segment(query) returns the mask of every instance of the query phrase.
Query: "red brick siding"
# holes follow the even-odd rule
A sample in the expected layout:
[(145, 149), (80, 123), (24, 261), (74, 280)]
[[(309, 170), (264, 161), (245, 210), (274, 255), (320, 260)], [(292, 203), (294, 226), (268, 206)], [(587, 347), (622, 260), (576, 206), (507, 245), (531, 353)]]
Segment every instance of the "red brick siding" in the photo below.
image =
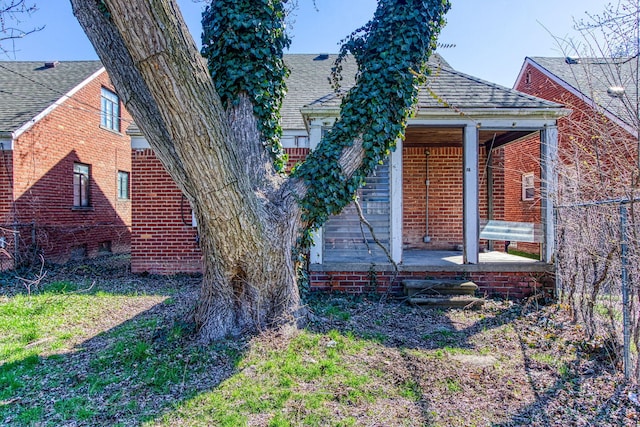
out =
[(131, 269), (133, 273), (147, 272), (158, 274), (196, 273), (201, 271), (201, 253), (197, 243), (197, 231), (191, 222), (191, 209), (188, 202), (166, 171), (151, 149), (133, 150), (132, 157), (134, 186), (133, 187), (133, 209)]
[(285, 150), (288, 156), (287, 171), (290, 171), (293, 166), (305, 159), (309, 152), (309, 148), (287, 148)]
[(13, 152), (7, 149), (0, 151), (0, 163), (0, 213), (3, 223), (7, 223), (8, 221), (12, 221), (12, 205), (11, 203), (13, 199)]
[[(133, 188), (133, 212), (131, 262), (132, 271), (136, 273), (147, 272), (158, 274), (197, 273), (202, 269), (201, 259), (202, 255), (197, 242), (197, 229), (191, 225), (191, 210), (188, 202), (177, 187), (151, 149), (132, 151), (133, 177), (135, 184)], [(285, 150), (289, 157), (287, 165), (288, 170), (298, 162), (304, 159), (309, 152), (309, 148), (289, 148)]]
[[(529, 84), (523, 79), (515, 89), (564, 105), (572, 111), (568, 117), (564, 117), (558, 120), (559, 144), (559, 159), (568, 165), (575, 164), (580, 165), (582, 181), (592, 182), (582, 189), (585, 198), (600, 199), (612, 198), (625, 196), (625, 194), (616, 192), (621, 190), (621, 183), (630, 183), (636, 168), (637, 150), (637, 140), (614, 122), (568, 91), (531, 65), (527, 65), (523, 73), (530, 75)], [(582, 67), (578, 63), (575, 67)], [(587, 194), (590, 190), (594, 194)]]
[[(10, 147), (1, 147), (5, 150), (0, 151), (1, 160), (0, 169), (0, 220), (2, 224), (9, 224), (13, 223), (12, 205), (13, 195), (13, 152), (7, 149)], [(0, 252), (0, 270), (5, 270), (14, 266), (12, 255), (14, 251), (12, 243), (13, 239), (12, 228), (4, 227), (0, 231), (0, 236), (3, 240), (4, 246)]]
[[(31, 236), (35, 236), (39, 248), (49, 261), (66, 261), (74, 247), (86, 245), (88, 256), (97, 256), (99, 243), (109, 241), (116, 252), (128, 252), (130, 247), (131, 201), (117, 200), (117, 170), (131, 172), (130, 141), (124, 131), (132, 119), (122, 107), (122, 132), (118, 133), (100, 128), (100, 90), (102, 86), (113, 89), (105, 72), (100, 75), (18, 137), (14, 143), (13, 158), (13, 195), (15, 199), (15, 218), (5, 217), (4, 226), (11, 225), (15, 221), (20, 224), (21, 240), (24, 245), (32, 245)], [(73, 210), (73, 170), (74, 162), (90, 164), (90, 186), (91, 210)]]
[(392, 271), (385, 271), (372, 273), (366, 272), (332, 271), (330, 272), (312, 272), (310, 276), (312, 288), (321, 291), (344, 292), (357, 294), (370, 291), (398, 293), (402, 292), (402, 280), (409, 279), (459, 279), (470, 280), (477, 284), (481, 295), (505, 297), (519, 299), (527, 297), (535, 293), (543, 292), (548, 295), (554, 295), (554, 283), (552, 275), (548, 273), (541, 273), (524, 275), (520, 272), (475, 272), (467, 273), (445, 272), (401, 272), (397, 275)]
[[(496, 166), (504, 171), (505, 182), (504, 221), (525, 222), (540, 224), (541, 220), (540, 167), (540, 143), (539, 132), (532, 135), (499, 148), (503, 155), (503, 163)], [(535, 195), (532, 201), (522, 200), (522, 175), (526, 173), (534, 173)], [(512, 242), (512, 246), (522, 251), (536, 254), (540, 253), (540, 243)]]
[[(462, 160), (462, 147), (429, 147), (429, 177), (429, 231), (430, 243), (424, 243), (426, 216), (425, 208), (426, 202), (426, 162), (425, 147), (406, 147), (403, 151), (403, 207), (404, 211), (403, 238), (404, 247), (408, 249), (452, 249), (463, 242), (463, 211), (462, 193), (463, 189)], [(486, 159), (485, 149), (481, 146), (479, 160), (479, 174), (480, 184), (479, 205), (481, 218), (487, 216), (487, 174), (485, 169)]]

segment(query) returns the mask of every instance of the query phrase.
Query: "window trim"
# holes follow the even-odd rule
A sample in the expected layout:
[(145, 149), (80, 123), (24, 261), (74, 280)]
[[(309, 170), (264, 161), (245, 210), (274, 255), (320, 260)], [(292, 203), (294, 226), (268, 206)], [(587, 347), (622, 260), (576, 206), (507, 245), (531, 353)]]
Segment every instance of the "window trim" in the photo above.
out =
[(116, 93), (105, 87), (101, 87), (101, 102), (100, 109), (101, 113), (100, 118), (100, 127), (106, 130), (119, 133), (121, 132), (121, 114), (120, 101), (118, 96)]
[(535, 200), (535, 175), (533, 172), (530, 172), (522, 174), (522, 179), (521, 183), (522, 187), (522, 201), (531, 201)]
[[(130, 200), (130, 172), (126, 171), (118, 170), (116, 179), (117, 179), (116, 191), (117, 195), (117, 199), (123, 201)], [(126, 177), (126, 197), (122, 197), (122, 177)]]
[[(91, 166), (88, 164), (78, 162), (74, 162), (73, 173), (73, 209), (91, 209)], [(85, 177), (84, 186), (82, 177)], [(86, 172), (80, 168), (86, 168)]]

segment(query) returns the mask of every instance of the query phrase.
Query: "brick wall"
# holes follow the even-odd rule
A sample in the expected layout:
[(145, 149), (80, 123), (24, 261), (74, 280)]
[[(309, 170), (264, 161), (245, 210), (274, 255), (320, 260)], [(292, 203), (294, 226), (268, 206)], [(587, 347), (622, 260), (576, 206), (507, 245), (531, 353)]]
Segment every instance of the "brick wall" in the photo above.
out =
[[(530, 77), (519, 82), (516, 89), (563, 105), (572, 111), (568, 117), (564, 117), (558, 120), (559, 144), (559, 158), (563, 163), (580, 169), (581, 180), (580, 184), (585, 184), (581, 189), (584, 199), (601, 199), (623, 197), (627, 195), (620, 189), (632, 181), (636, 169), (637, 149), (637, 139), (625, 131), (603, 114), (593, 109), (590, 105), (568, 91), (531, 65), (526, 65), (524, 73)], [(583, 67), (576, 63), (575, 67)]]
[(491, 271), (473, 272), (411, 272), (401, 271), (397, 275), (392, 271), (361, 272), (345, 271), (334, 271), (324, 272), (315, 271), (310, 274), (311, 283), (314, 290), (333, 292), (344, 292), (357, 294), (365, 292), (390, 292), (394, 294), (402, 293), (402, 280), (409, 279), (460, 279), (472, 281), (479, 286), (478, 294), (493, 297), (497, 296), (518, 299), (525, 298), (533, 294), (543, 292), (547, 295), (554, 295), (554, 282), (552, 274), (548, 272), (539, 272), (527, 274), (520, 272)]
[[(191, 210), (189, 204), (151, 149), (132, 150), (133, 178), (135, 182), (133, 189), (133, 215), (131, 251), (131, 268), (134, 273), (148, 272), (155, 274), (201, 273), (201, 260), (202, 254), (197, 243), (197, 229), (191, 225)], [(309, 148), (287, 148), (288, 159), (287, 170), (307, 156)]]
[[(462, 147), (405, 147), (403, 151), (403, 206), (404, 212), (403, 243), (405, 249), (439, 249), (450, 250), (463, 243), (463, 209), (462, 194), (463, 188)], [(487, 193), (486, 150), (481, 146), (479, 160), (479, 176), (480, 182), (479, 207), (481, 217), (486, 217), (488, 208)], [(427, 176), (426, 167), (427, 157), (424, 150), (429, 150), (428, 160), (429, 164), (429, 225), (428, 234), (431, 239), (428, 244), (423, 241), (426, 231), (426, 184)]]
[[(539, 132), (508, 144), (499, 149), (502, 155), (502, 162), (495, 165), (504, 171), (504, 211), (501, 217), (507, 221), (536, 223), (541, 224), (540, 163), (540, 143)], [(535, 192), (533, 200), (523, 200), (522, 193), (522, 176), (527, 173), (534, 173)], [(540, 243), (512, 242), (510, 247), (533, 254), (540, 254)]]
[(286, 148), (285, 150), (288, 156), (287, 171), (289, 172), (293, 166), (305, 159), (309, 152), (309, 148)]
[(148, 272), (156, 274), (194, 273), (201, 272), (201, 254), (197, 242), (197, 229), (192, 226), (191, 211), (189, 204), (163, 167), (151, 149), (133, 150), (132, 156), (133, 176), (135, 183), (133, 187), (133, 220), (132, 229), (131, 268), (134, 273)]
[[(100, 128), (100, 91), (102, 86), (113, 90), (105, 71), (17, 138), (12, 155), (3, 158), (12, 157), (14, 208), (4, 208), (3, 223), (5, 228), (17, 227), (20, 231), (21, 251), (33, 250), (34, 236), (38, 250), (50, 261), (65, 262), (72, 253), (80, 254), (81, 249), (89, 256), (98, 255), (101, 245), (104, 250), (110, 246), (113, 252), (128, 252), (130, 247), (131, 204), (129, 200), (117, 200), (117, 171), (131, 172), (130, 139), (123, 133), (132, 118), (121, 108), (123, 118), (120, 133)], [(73, 209), (73, 179), (74, 161), (90, 165), (90, 193), (91, 205), (89, 209)]]

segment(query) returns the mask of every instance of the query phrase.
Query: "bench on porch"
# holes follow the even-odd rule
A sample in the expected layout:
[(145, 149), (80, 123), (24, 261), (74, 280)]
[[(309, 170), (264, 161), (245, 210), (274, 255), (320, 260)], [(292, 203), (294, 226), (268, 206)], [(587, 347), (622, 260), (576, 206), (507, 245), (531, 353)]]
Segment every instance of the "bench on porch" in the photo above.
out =
[(543, 243), (543, 234), (541, 224), (522, 222), (516, 222), (493, 220), (480, 220), (480, 239), (491, 240), (504, 241), (508, 242), (512, 241), (534, 243)]

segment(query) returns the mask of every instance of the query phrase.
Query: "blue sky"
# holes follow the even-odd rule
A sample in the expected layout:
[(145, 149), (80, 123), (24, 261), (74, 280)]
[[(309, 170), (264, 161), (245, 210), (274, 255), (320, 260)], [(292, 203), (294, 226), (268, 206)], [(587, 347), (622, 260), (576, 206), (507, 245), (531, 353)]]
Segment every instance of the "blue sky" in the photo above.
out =
[[(453, 67), (463, 72), (509, 87), (513, 85), (525, 56), (561, 56), (562, 52), (552, 35), (563, 38), (576, 36), (572, 28), (574, 19), (585, 18), (585, 12), (599, 13), (609, 0), (452, 0), (452, 8), (447, 15), (447, 24), (440, 36), (441, 43), (456, 44), (453, 48), (444, 49), (440, 52)], [(375, 10), (376, 0), (316, 0), (317, 11), (312, 0), (298, 0), (299, 6), (291, 23), (293, 41), (290, 52), (297, 53), (335, 53), (338, 49), (338, 42), (355, 29), (367, 22)], [(69, 0), (35, 0), (40, 10), (20, 25), (24, 28), (45, 25), (43, 30), (16, 41), (16, 53), (1, 60), (70, 60), (97, 59), (96, 54), (72, 14)], [(197, 0), (178, 0), (188, 25), (198, 43), (200, 36), (200, 16), (204, 3)]]

